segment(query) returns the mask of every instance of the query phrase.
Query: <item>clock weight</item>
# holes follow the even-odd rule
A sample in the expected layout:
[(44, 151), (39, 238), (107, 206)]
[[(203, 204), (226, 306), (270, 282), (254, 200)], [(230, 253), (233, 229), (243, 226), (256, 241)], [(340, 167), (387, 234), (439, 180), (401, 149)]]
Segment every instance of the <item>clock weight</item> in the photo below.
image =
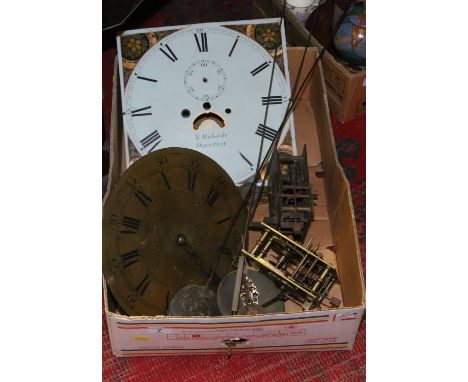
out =
[(202, 285), (189, 284), (175, 293), (169, 304), (167, 315), (174, 316), (218, 316), (220, 313), (217, 304), (217, 300), (216, 293)]

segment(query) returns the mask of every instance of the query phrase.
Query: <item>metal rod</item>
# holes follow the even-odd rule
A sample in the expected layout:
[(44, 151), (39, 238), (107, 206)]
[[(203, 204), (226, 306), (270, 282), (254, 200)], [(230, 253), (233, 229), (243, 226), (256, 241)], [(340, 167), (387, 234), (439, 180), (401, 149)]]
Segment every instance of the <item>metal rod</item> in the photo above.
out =
[[(222, 247), (225, 246), (235, 224), (241, 213), (246, 206), (257, 183), (260, 177), (261, 171), (268, 162), (266, 174), (270, 166), (269, 158), (273, 150), (276, 146), (282, 131), (286, 124), (290, 115), (295, 108), (297, 104), (299, 97), (313, 73), (316, 67), (331, 44), (336, 34), (352, 4), (351, 2), (344, 11), (326, 43), (322, 48), (317, 58), (312, 65), (309, 71), (305, 77), (296, 93), (292, 95), (289, 106), (286, 111), (285, 115), (274, 139), (271, 143), (262, 163), (257, 170), (254, 178), (243, 201), (239, 207), (236, 213), (231, 220), (230, 226), (226, 234)], [(206, 284), (207, 290), (213, 279), (216, 269), (222, 255), (222, 251), (218, 251), (218, 255), (212, 268), (211, 274)], [(265, 177), (262, 181), (259, 196), (253, 209), (248, 215), (249, 217), (246, 226), (247, 227), (253, 217), (260, 200), (260, 196), (263, 190), (265, 183)], [(307, 50), (310, 44), (310, 31), (309, 36), (306, 47), (305, 47), (302, 61), (304, 61)], [(296, 77), (297, 84), (302, 73), (303, 72), (299, 71)], [(284, 18), (284, 12), (281, 17)], [(302, 66), (300, 68), (302, 71)]]

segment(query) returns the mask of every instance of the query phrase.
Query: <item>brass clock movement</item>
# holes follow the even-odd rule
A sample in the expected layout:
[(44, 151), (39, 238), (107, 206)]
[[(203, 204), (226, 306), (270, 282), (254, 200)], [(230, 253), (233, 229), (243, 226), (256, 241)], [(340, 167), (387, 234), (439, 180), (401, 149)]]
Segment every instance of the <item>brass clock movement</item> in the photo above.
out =
[(103, 268), (107, 283), (114, 297), (128, 315), (155, 315), (166, 314), (168, 303), (178, 290), (189, 284), (205, 285), (215, 264), (218, 253), (222, 253), (214, 274), (215, 278), (222, 278), (228, 271), (234, 253), (238, 252), (246, 213), (242, 210), (225, 245), (224, 240), (232, 219), (239, 210), (242, 202), (239, 192), (228, 174), (216, 162), (200, 152), (184, 148), (165, 148), (146, 155), (129, 168), (121, 177), (106, 201), (103, 214)]

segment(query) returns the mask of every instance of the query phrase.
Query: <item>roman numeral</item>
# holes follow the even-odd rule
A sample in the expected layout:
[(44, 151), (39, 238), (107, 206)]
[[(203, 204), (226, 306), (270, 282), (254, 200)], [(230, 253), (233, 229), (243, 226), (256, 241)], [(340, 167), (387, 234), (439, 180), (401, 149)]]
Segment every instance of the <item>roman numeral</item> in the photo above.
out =
[(197, 45), (199, 52), (208, 52), (207, 36), (205, 32), (202, 32), (200, 37), (201, 43), (199, 40), (197, 34), (194, 34), (194, 35)]
[(167, 53), (161, 46), (160, 50), (163, 54), (173, 62), (177, 61), (178, 59), (177, 57), (169, 46), (170, 45), (164, 44), (166, 45), (162, 44), (163, 45), (167, 48)]
[(136, 304), (137, 300), (136, 296), (132, 294), (131, 294), (127, 296), (126, 300), (129, 305), (133, 307)]
[(229, 216), (216, 222), (216, 224), (218, 224), (219, 225), (224, 223), (230, 220), (231, 218), (231, 216)]
[(137, 182), (135, 178), (131, 178), (126, 182), (129, 187), (134, 193), (134, 194), (142, 204), (146, 207), (147, 207), (152, 203), (152, 199), (148, 196), (142, 191), (138, 189), (137, 190), (136, 184)]
[(160, 167), (162, 167), (166, 165), (167, 165), (168, 161), (167, 157), (164, 156), (160, 157), (159, 157), (154, 160), (158, 162)]
[(152, 152), (161, 142), (162, 140), (160, 135), (158, 131), (156, 130), (155, 130), (147, 136), (140, 141), (144, 149), (145, 149), (149, 146), (154, 143), (152, 147), (148, 149), (148, 152)]
[(253, 164), (249, 161), (247, 157), (245, 156), (239, 151), (239, 153), (243, 160), (247, 162), (250, 166), (252, 168), (253, 168)]
[(133, 110), (131, 111), (131, 115), (132, 117), (139, 116), (143, 116), (152, 115), (151, 111), (144, 113), (141, 112), (143, 111), (150, 110), (151, 108), (151, 106), (147, 106), (139, 109)]
[(210, 190), (206, 199), (207, 202), (210, 207), (214, 204), (220, 195), (220, 193), (216, 190), (214, 186), (212, 186)]
[(238, 42), (239, 38), (240, 37), (237, 37), (229, 53), (228, 57), (232, 57), (231, 56)]
[(265, 62), (263, 63), (254, 69), (250, 72), (254, 77), (256, 75), (265, 69), (269, 66), (269, 63), (267, 62)]
[(273, 141), (276, 137), (277, 131), (265, 125), (261, 124), (260, 123), (256, 131), (256, 134), (263, 137), (268, 140)]
[(143, 296), (143, 295), (147, 288), (150, 282), (150, 279), (148, 275), (147, 274), (139, 284), (136, 289), (137, 293), (141, 296), (139, 297)]
[(193, 192), (195, 188), (196, 181), (197, 175), (197, 173), (191, 170), (189, 170), (188, 173), (188, 187), (189, 191)]
[(136, 190), (135, 195), (138, 199), (146, 208), (152, 203), (152, 199), (140, 190)]
[(157, 83), (157, 80), (150, 78), (137, 75), (136, 76), (137, 78), (143, 80), (151, 82)]
[(282, 104), (283, 100), (282, 101), (282, 96), (268, 96), (266, 97), (262, 97), (262, 105), (269, 105), (278, 104)]
[(138, 250), (136, 250), (120, 255), (122, 264), (123, 264), (124, 268), (126, 268), (131, 265), (139, 261), (138, 258), (139, 258), (139, 254)]
[(122, 227), (126, 229), (119, 232), (123, 233), (127, 233), (134, 234), (138, 231), (140, 223), (140, 220), (125, 216), (124, 215), (122, 222)]
[(166, 188), (166, 190), (171, 190), (171, 187), (167, 177), (165, 173), (163, 172), (160, 173), (162, 178), (163, 178)]

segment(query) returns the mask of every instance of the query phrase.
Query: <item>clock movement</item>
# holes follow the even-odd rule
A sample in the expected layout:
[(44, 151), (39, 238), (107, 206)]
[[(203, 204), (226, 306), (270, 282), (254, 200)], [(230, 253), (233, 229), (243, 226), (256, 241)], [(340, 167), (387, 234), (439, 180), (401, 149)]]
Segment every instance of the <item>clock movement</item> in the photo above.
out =
[[(133, 149), (140, 157), (165, 147), (183, 147), (199, 151), (216, 161), (229, 175), (237, 185), (243, 184), (255, 174), (257, 162), (264, 158), (269, 146), (275, 138), (286, 113), (290, 97), (289, 79), (287, 71), (287, 59), (284, 47), (284, 32), (276, 18), (246, 25), (210, 23), (170, 28), (159, 28), (124, 32), (117, 40), (119, 56), (124, 127)], [(289, 129), (284, 129), (280, 138), (280, 143), (286, 136)], [(294, 141), (294, 131), (290, 135)]]
[[(190, 284), (206, 285), (212, 271), (215, 267), (214, 276), (220, 280), (228, 271), (234, 254), (240, 250), (241, 236), (247, 213), (241, 208), (242, 201), (239, 192), (227, 173), (214, 161), (200, 152), (184, 148), (164, 148), (148, 154), (125, 171), (106, 201), (103, 214), (103, 270), (108, 285), (115, 299), (128, 315), (156, 315), (165, 314), (170, 300), (178, 290)], [(233, 218), (239, 211), (240, 215), (233, 225), (229, 238), (224, 240)]]

